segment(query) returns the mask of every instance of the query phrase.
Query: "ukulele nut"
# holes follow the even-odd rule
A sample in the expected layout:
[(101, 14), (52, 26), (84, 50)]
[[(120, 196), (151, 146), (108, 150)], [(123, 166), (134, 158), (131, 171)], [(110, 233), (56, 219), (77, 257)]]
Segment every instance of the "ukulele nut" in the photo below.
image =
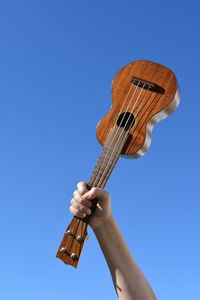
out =
[(83, 238), (81, 235), (78, 235), (76, 238), (77, 241), (81, 243), (81, 241), (82, 243), (84, 239)]
[(78, 258), (76, 254), (74, 253), (73, 252), (70, 256), (70, 258), (74, 261), (76, 261)]

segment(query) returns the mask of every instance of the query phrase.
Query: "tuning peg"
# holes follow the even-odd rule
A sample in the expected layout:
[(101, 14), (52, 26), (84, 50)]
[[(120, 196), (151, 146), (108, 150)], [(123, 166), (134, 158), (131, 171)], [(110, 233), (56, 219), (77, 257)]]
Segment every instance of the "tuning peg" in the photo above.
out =
[(62, 247), (59, 251), (60, 253), (64, 253), (69, 255), (69, 254), (66, 247)]
[(82, 242), (84, 241), (84, 238), (80, 235), (79, 234), (76, 238), (77, 241), (81, 243)]
[(76, 254), (74, 253), (73, 252), (70, 256), (70, 258), (74, 261), (78, 260), (78, 258)]
[(73, 234), (71, 230), (68, 230), (64, 233), (68, 236), (72, 236)]

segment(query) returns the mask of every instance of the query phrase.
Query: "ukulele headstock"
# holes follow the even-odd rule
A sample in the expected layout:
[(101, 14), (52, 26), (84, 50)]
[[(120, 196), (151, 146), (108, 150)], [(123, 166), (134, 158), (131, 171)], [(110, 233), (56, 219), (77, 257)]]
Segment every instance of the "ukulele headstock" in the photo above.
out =
[(85, 241), (88, 235), (87, 234), (87, 223), (82, 220), (75, 217), (74, 217), (69, 225), (66, 230), (63, 238), (62, 243), (61, 243), (56, 256), (57, 257), (62, 260), (65, 264), (67, 264), (71, 265), (76, 268), (78, 264), (81, 252)]

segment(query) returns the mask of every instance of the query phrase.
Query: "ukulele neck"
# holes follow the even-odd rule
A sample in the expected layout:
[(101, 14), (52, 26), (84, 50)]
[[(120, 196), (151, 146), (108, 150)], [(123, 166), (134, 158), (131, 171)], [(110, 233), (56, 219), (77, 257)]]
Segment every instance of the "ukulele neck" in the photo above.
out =
[(116, 125), (111, 129), (109, 134), (107, 138), (102, 151), (97, 162), (91, 177), (88, 183), (88, 187), (90, 188), (95, 187), (104, 188), (120, 156), (122, 150), (126, 142), (129, 135), (127, 131), (124, 130), (124, 128), (121, 128)]
[[(109, 134), (104, 145), (104, 147), (97, 162), (91, 177), (88, 183), (88, 189), (95, 187), (104, 188), (112, 172), (112, 171), (118, 160), (129, 135), (128, 131), (124, 130), (124, 128), (119, 127), (116, 125), (111, 129)], [(77, 266), (83, 246), (85, 240), (87, 236), (87, 225), (89, 222), (91, 215), (87, 215), (84, 219), (80, 219), (76, 217), (74, 217), (69, 225), (66, 230), (64, 236), (57, 253), (57, 257), (61, 259), (65, 263), (77, 267)], [(97, 203), (97, 199), (93, 199), (91, 210), (94, 211)]]

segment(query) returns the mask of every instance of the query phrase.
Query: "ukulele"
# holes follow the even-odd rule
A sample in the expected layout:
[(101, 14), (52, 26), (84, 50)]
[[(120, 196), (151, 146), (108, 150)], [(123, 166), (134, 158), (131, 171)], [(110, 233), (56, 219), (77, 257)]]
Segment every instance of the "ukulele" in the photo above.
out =
[[(100, 155), (88, 184), (88, 190), (94, 187), (104, 188), (110, 176), (112, 171), (120, 156), (131, 158), (138, 158), (145, 154), (150, 145), (153, 126), (159, 121), (166, 117), (175, 110), (179, 103), (179, 94), (177, 81), (173, 72), (160, 64), (149, 61), (140, 60), (128, 64), (117, 73), (112, 83), (112, 105), (108, 113), (102, 118), (97, 126), (96, 134), (98, 140), (103, 147), (103, 149)], [(65, 232), (56, 256), (66, 264), (76, 267), (78, 263), (84, 242), (87, 237), (87, 227), (91, 214), (82, 219), (74, 217)], [(92, 209), (94, 211), (98, 200), (94, 198)]]

